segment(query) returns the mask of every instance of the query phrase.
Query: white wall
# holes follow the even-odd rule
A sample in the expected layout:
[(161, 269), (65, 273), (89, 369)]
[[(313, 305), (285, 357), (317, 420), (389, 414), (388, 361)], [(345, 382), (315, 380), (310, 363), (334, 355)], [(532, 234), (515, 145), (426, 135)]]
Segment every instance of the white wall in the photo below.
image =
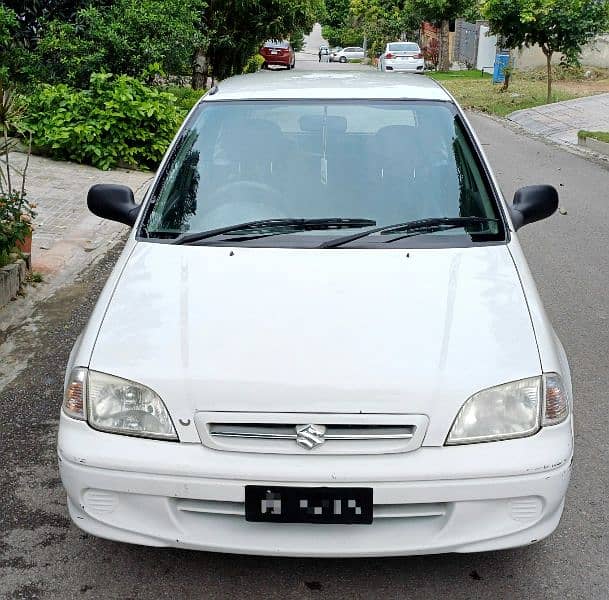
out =
[(489, 27), (485, 25), (481, 25), (479, 31), (478, 53), (477, 54), (476, 68), (479, 70), (486, 68), (493, 67), (495, 60), (497, 45), (497, 36), (488, 36)]
[[(609, 68), (609, 34), (607, 35), (599, 36), (594, 42), (584, 46), (581, 58), (582, 65)], [(524, 48), (520, 51), (515, 49), (512, 54), (516, 68), (522, 69), (540, 67), (546, 65), (546, 57), (539, 46), (534, 46), (529, 48)], [(553, 64), (560, 62), (561, 55), (556, 52), (553, 56)]]

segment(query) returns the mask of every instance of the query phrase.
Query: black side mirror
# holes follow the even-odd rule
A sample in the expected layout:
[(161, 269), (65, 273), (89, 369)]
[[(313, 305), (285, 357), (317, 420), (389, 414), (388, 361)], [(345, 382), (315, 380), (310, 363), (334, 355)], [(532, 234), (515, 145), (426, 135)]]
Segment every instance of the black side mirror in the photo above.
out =
[(91, 212), (97, 216), (122, 223), (133, 227), (136, 220), (141, 206), (135, 203), (133, 191), (127, 186), (115, 184), (98, 184), (91, 187), (88, 192), (87, 201), (88, 207)]
[(557, 190), (553, 186), (547, 185), (535, 185), (523, 187), (516, 191), (510, 211), (515, 230), (530, 223), (549, 217), (557, 210), (559, 198)]

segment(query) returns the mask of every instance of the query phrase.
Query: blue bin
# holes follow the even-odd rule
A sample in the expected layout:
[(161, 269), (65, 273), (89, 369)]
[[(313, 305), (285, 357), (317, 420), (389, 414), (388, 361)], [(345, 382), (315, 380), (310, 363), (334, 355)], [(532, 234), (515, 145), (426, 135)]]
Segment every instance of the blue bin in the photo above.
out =
[(498, 54), (495, 59), (493, 77), (493, 83), (504, 83), (505, 79), (504, 69), (509, 66), (510, 62), (510, 54)]

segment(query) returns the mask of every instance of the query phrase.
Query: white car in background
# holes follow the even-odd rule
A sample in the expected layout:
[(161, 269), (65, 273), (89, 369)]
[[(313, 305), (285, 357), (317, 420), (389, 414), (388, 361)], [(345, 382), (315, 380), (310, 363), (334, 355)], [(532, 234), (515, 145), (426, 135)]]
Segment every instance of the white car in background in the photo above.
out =
[(543, 308), (517, 237), (518, 228), (551, 215), (559, 205), (553, 186), (524, 186), (506, 203), (467, 118), (449, 94), (430, 78), (393, 78), (373, 72), (260, 73), (227, 79), (202, 98), (178, 133), (141, 205), (126, 186), (104, 184), (91, 187), (87, 202), (92, 213), (133, 227), (123, 252), (68, 360), (57, 453), (70, 515), (79, 528), (102, 538), (138, 544), (277, 556), (358, 556), (474, 552), (532, 544), (549, 535), (559, 523), (569, 482), (573, 452), (572, 388), (568, 360)]
[(424, 73), (425, 69), (425, 64), (423, 55), (419, 45), (413, 42), (392, 42), (387, 44), (385, 51), (381, 56), (379, 60), (379, 68), (381, 71), (394, 72), (403, 72)]
[(347, 47), (335, 53), (331, 54), (330, 58), (331, 62), (346, 63), (351, 60), (360, 60), (365, 58), (365, 53), (363, 47)]

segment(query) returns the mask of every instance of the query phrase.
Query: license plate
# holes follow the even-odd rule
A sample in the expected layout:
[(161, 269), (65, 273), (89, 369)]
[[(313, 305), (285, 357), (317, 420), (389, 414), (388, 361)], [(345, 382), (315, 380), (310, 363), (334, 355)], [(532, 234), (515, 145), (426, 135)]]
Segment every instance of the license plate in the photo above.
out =
[(352, 524), (371, 524), (373, 519), (373, 488), (292, 487), (247, 485), (245, 489), (245, 516), (247, 521), (262, 522), (287, 523)]
[(271, 54), (273, 55), (277, 55), (278, 53), (278, 51), (276, 50), (271, 50)]

